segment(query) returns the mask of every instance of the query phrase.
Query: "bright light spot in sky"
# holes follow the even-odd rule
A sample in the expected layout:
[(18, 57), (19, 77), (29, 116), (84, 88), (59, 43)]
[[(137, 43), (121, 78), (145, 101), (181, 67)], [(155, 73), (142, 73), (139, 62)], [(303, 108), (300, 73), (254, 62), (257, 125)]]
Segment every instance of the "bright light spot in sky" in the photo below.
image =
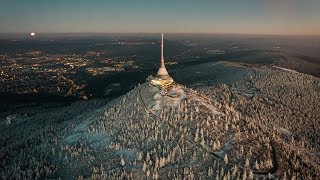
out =
[(31, 36), (35, 36), (35, 33), (33, 32), (30, 33)]

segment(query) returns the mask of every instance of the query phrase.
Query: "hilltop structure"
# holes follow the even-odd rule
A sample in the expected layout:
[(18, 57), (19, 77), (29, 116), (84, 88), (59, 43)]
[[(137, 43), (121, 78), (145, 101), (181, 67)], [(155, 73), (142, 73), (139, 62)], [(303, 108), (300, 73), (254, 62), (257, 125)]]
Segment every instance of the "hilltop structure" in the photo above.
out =
[(150, 82), (153, 85), (163, 87), (167, 87), (171, 85), (174, 81), (173, 80), (169, 75), (166, 69), (164, 61), (164, 53), (163, 34), (162, 34), (161, 51), (161, 60), (160, 67), (157, 73), (156, 77), (152, 78)]

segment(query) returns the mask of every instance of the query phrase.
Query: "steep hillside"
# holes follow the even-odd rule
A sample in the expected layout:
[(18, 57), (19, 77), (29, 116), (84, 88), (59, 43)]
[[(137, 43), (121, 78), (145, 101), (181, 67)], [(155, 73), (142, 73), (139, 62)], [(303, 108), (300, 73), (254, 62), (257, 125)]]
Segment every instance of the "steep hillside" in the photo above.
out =
[(1, 174), (2, 178), (56, 178), (131, 179), (178, 179), (249, 178), (286, 178), (293, 177), (305, 179), (320, 177), (319, 116), (320, 79), (315, 77), (272, 67), (250, 67), (235, 63), (218, 62), (199, 65), (177, 71), (172, 76), (178, 83), (166, 90), (151, 86), (148, 81), (138, 85), (128, 93), (116, 99), (106, 102), (106, 100), (93, 100), (74, 103), (69, 106), (56, 108), (25, 108), (13, 113), (1, 113), (0, 138), (1, 146), (0, 150)]

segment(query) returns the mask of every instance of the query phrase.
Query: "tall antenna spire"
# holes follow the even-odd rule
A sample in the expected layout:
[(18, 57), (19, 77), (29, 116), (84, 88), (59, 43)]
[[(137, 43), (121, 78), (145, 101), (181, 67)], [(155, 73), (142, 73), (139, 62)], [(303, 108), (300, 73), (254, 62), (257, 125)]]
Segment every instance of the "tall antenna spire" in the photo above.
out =
[(161, 87), (167, 86), (173, 83), (173, 80), (169, 75), (165, 67), (164, 58), (164, 49), (163, 38), (163, 34), (160, 35), (162, 35), (161, 42), (161, 61), (159, 69), (156, 76), (152, 81), (151, 79), (151, 84), (155, 85), (159, 86), (157, 85), (163, 86)]
[(161, 61), (164, 61), (164, 55), (163, 52), (164, 54), (163, 49), (164, 48), (163, 41), (163, 35), (162, 33), (162, 37), (161, 50)]

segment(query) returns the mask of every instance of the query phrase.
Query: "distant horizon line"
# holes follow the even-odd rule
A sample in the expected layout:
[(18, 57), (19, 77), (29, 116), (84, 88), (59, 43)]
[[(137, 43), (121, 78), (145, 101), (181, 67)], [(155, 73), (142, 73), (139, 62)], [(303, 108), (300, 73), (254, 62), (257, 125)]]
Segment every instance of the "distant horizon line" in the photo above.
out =
[(26, 35), (31, 33), (32, 32), (36, 33), (36, 35), (47, 34), (163, 34), (181, 34), (200, 35), (255, 35), (274, 36), (320, 36), (320, 32), (319, 34), (294, 34), (274, 33), (233, 33), (213, 32), (43, 32), (32, 31), (28, 32), (0, 32), (0, 35)]

